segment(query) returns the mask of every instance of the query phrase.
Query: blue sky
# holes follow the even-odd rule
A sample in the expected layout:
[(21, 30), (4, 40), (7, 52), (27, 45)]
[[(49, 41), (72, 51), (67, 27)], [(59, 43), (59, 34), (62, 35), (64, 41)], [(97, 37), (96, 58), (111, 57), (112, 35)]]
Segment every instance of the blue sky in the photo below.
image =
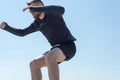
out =
[[(120, 80), (120, 4), (120, 0), (66, 0), (44, 0), (45, 5), (52, 5), (50, 4), (60, 5), (64, 6), (66, 11), (63, 17), (64, 17), (66, 23), (68, 27), (72, 33), (77, 39), (76, 43), (77, 47), (77, 51), (75, 57), (71, 60), (67, 62), (60, 64), (61, 76), (61, 80)], [(26, 36), (24, 37), (19, 37), (7, 32), (3, 30), (0, 30), (0, 55), (1, 53), (0, 60), (0, 80), (30, 80), (30, 76), (29, 63), (32, 59), (38, 56), (48, 50), (49, 50), (50, 46), (44, 36), (39, 32), (34, 33)], [(33, 20), (32, 16), (27, 12), (22, 13), (22, 10), (26, 5), (27, 0), (18, 1), (4, 0), (5, 1), (0, 1), (1, 5), (0, 6), (0, 22), (5, 21), (10, 25), (13, 27), (18, 28), (24, 28), (28, 26)], [(43, 80), (48, 80), (47, 69), (43, 67)]]

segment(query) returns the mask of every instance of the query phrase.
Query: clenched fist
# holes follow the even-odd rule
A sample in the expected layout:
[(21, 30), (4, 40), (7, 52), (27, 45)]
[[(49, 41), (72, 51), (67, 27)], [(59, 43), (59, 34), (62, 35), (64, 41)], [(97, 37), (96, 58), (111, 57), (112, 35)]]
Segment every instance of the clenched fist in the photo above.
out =
[(3, 22), (0, 24), (0, 28), (3, 29), (6, 27), (6, 22)]

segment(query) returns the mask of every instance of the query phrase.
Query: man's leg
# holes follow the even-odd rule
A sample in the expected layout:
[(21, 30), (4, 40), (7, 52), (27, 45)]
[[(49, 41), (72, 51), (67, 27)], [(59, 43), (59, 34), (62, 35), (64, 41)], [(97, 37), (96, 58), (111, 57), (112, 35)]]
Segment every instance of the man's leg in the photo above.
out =
[(41, 67), (46, 66), (45, 63), (44, 55), (43, 55), (39, 57), (30, 62), (30, 67), (32, 80), (42, 80)]
[(46, 66), (47, 68), (48, 66), (48, 71), (50, 80), (59, 80), (59, 70), (57, 62), (61, 62), (64, 61), (65, 57), (66, 58), (62, 51), (58, 48), (55, 48), (51, 50), (52, 51), (46, 52), (48, 53), (40, 57), (38, 57), (38, 58), (33, 60), (30, 64), (31, 73), (32, 79), (33, 80), (42, 80), (41, 68)]
[(45, 55), (45, 61), (47, 68), (48, 66), (48, 71), (50, 80), (59, 80), (59, 70), (58, 63), (56, 62), (61, 62), (65, 60), (66, 57), (65, 56), (62, 51), (58, 48), (53, 48), (55, 49), (52, 49), (49, 53)]

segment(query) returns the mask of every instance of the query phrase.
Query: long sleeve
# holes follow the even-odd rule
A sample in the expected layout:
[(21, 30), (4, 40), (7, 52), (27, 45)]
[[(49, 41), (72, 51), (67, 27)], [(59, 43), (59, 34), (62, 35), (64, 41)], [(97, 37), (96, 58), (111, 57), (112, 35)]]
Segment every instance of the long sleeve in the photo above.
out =
[(40, 23), (39, 24), (38, 20), (35, 20), (30, 26), (24, 29), (18, 29), (11, 27), (7, 24), (5, 25), (7, 26), (3, 29), (15, 35), (20, 36), (21, 36), (21, 37), (34, 32), (38, 31), (37, 25), (38, 27)]
[(60, 16), (63, 15), (65, 10), (64, 7), (60, 6), (56, 6), (52, 5), (51, 6), (37, 7), (29, 7), (30, 10), (34, 12), (42, 12), (49, 13)]

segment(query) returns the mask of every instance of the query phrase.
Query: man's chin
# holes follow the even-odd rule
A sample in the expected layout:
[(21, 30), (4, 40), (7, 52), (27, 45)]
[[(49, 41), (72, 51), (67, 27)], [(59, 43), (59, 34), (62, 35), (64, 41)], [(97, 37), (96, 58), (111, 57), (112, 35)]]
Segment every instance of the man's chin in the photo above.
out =
[(35, 19), (40, 18), (38, 17), (32, 17)]
[(32, 17), (35, 19), (39, 18), (39, 15), (37, 15)]
[(32, 18), (36, 19), (38, 18), (34, 17)]

